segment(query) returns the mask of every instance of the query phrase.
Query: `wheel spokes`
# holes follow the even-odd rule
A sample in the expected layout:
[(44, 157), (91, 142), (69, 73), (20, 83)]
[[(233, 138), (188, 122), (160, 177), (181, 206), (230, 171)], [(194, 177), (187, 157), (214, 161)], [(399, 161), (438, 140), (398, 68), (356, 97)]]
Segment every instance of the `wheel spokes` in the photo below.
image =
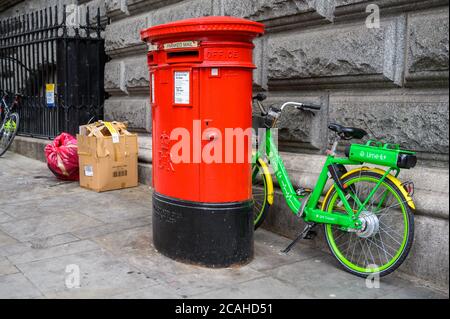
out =
[[(353, 231), (348, 232), (343, 230), (338, 226), (333, 225), (331, 234), (336, 248), (348, 262), (359, 268), (365, 269), (374, 267), (379, 268), (392, 262), (400, 252), (403, 246), (405, 235), (405, 226), (402, 208), (407, 202), (398, 200), (394, 195), (393, 190), (387, 187), (383, 183), (368, 201), (364, 211), (366, 211), (368, 216), (375, 216), (378, 223), (378, 230), (371, 234), (365, 237), (360, 233)], [(358, 199), (362, 203), (366, 201), (369, 195), (377, 184), (375, 181), (364, 181), (350, 182), (347, 183), (348, 186), (352, 185), (354, 191), (354, 195), (357, 199), (350, 197), (349, 203), (353, 210), (358, 209)], [(334, 203), (338, 204), (339, 200), (336, 194)]]

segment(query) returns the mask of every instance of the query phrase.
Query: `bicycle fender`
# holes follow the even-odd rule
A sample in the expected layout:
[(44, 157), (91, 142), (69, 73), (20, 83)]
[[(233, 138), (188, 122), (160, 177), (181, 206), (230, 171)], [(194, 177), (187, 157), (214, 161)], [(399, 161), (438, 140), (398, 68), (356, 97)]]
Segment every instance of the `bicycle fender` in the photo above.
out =
[[(410, 195), (408, 193), (403, 186), (400, 180), (394, 176), (388, 173), (387, 178), (399, 188), (405, 198), (408, 205), (411, 209), (416, 210), (416, 207), (414, 202)], [(363, 171), (369, 171), (383, 175), (385, 175), (386, 171), (376, 168), (362, 167), (350, 171), (343, 175), (342, 178), (344, 178), (356, 172)], [(324, 204), (327, 200), (334, 186), (334, 184), (327, 193), (325, 197)]]
[(273, 180), (269, 170), (268, 166), (263, 159), (259, 158), (258, 157), (258, 161), (262, 168), (262, 169), (267, 181), (268, 197), (268, 199), (267, 200), (270, 205), (272, 205), (274, 201), (274, 191)]

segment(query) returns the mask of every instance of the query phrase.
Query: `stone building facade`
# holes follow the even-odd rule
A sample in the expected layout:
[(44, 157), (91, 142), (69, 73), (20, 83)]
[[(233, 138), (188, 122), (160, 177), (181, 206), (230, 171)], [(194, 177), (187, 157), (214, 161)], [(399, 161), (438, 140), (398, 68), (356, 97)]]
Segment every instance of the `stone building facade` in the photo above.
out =
[[(105, 72), (105, 88), (110, 96), (105, 105), (105, 118), (129, 121), (131, 128), (140, 133), (140, 177), (143, 182), (149, 182), (151, 169), (151, 116), (149, 100), (149, 78), (146, 60), (147, 45), (140, 41), (139, 31), (145, 28), (176, 20), (201, 16), (226, 15), (248, 18), (266, 24), (267, 34), (256, 41), (255, 55), (254, 90), (268, 93), (267, 105), (277, 105), (288, 100), (311, 102), (322, 105), (322, 109), (316, 116), (292, 110), (284, 114), (279, 125), (279, 143), (286, 161), (286, 165), (296, 183), (312, 187), (324, 160), (324, 154), (332, 135), (327, 129), (327, 124), (332, 121), (365, 129), (375, 138), (395, 143), (418, 152), (419, 164), (414, 170), (403, 172), (400, 178), (415, 181), (417, 207), (415, 244), (410, 257), (402, 268), (403, 272), (416, 276), (448, 289), (449, 189), (449, 95), (448, 91), (449, 63), (449, 0), (174, 0), (108, 0), (104, 1), (58, 1), (100, 6), (108, 24), (105, 33), (107, 55), (111, 57)], [(299, 231), (301, 222), (291, 215), (278, 193), (277, 202), (266, 225), (271, 230), (292, 237)], [(0, 18), (26, 8), (31, 3), (42, 5), (48, 1), (15, 1), (19, 3), (0, 14)], [(376, 22), (377, 8), (380, 14), (379, 26), (368, 22)], [(318, 239), (313, 245), (324, 246)]]

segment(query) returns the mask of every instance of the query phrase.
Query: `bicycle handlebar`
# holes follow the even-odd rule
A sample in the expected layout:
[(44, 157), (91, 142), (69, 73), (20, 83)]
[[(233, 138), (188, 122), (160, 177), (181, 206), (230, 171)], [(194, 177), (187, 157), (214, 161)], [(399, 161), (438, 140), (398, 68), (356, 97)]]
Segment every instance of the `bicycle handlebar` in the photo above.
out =
[[(318, 110), (322, 109), (320, 105), (308, 104), (296, 102), (287, 102), (282, 105), (282, 107), (277, 111), (280, 113), (288, 106), (293, 106), (298, 110)], [(262, 116), (267, 116), (269, 113), (264, 107), (261, 102), (267, 99), (266, 95), (262, 93), (259, 93), (255, 96), (253, 96), (253, 100), (256, 100), (256, 102), (261, 111)], [(270, 108), (273, 109), (275, 108)]]
[(319, 105), (309, 104), (294, 102), (287, 102), (283, 104), (281, 108), (281, 111), (283, 111), (285, 107), (289, 106), (293, 106), (297, 109), (300, 110), (310, 109), (311, 110), (320, 110), (321, 108), (321, 106)]
[[(4, 98), (10, 96), (10, 95), (9, 93), (8, 95), (8, 92), (1, 89), (0, 90), (0, 98)], [(10, 94), (12, 95), (16, 96), (14, 97), (19, 97), (19, 98), (23, 96), (23, 94), (19, 93), (14, 93), (14, 94)]]
[(21, 102), (21, 99), (23, 95), (19, 93), (15, 93), (14, 96), (14, 100), (8, 106), (6, 99), (9, 97), (8, 92), (5, 91), (0, 89), (0, 107), (5, 107), (8, 109), (12, 109), (15, 107), (19, 106)]

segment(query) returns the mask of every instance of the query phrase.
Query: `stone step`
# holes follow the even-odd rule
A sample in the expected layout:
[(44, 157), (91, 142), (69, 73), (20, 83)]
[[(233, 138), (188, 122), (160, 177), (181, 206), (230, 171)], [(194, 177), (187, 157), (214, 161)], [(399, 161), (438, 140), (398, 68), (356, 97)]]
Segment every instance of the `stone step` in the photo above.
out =
[[(45, 154), (44, 152), (45, 146), (51, 142), (51, 140), (34, 138), (22, 136), (16, 136), (13, 143), (10, 148), (10, 151), (20, 154), (24, 156), (44, 162), (46, 162)], [(149, 134), (139, 134), (138, 142), (139, 146), (139, 161), (138, 166), (139, 182), (143, 184), (151, 185), (151, 164), (152, 160), (151, 137)]]
[[(449, 182), (449, 170), (441, 168), (431, 168), (419, 166), (411, 170), (403, 170), (399, 178), (403, 181), (408, 181), (410, 180), (415, 182), (415, 193), (414, 197), (417, 207), (417, 213), (434, 217), (448, 219), (449, 217), (449, 192), (448, 188)], [(301, 155), (285, 152), (281, 152), (283, 160), (295, 187), (304, 187), (313, 188), (325, 161), (325, 157), (320, 155), (302, 154)], [(18, 136), (11, 147), (11, 151), (42, 161), (46, 162), (44, 151), (45, 145), (51, 142), (47, 140)], [(151, 185), (152, 141), (150, 134), (139, 134), (139, 180), (141, 183)], [(278, 185), (276, 180), (273, 181)]]

